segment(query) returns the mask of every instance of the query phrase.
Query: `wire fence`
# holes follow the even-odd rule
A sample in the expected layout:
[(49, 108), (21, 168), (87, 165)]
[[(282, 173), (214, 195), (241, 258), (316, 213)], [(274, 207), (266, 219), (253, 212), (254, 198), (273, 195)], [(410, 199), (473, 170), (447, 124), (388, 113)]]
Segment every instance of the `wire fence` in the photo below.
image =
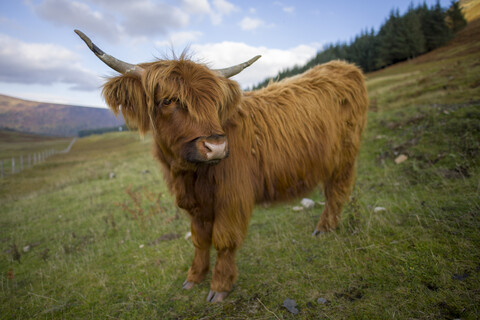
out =
[(59, 150), (53, 149), (45, 150), (41, 152), (32, 153), (27, 155), (22, 155), (8, 159), (0, 159), (0, 178), (4, 178), (10, 175), (15, 174), (39, 164), (44, 162), (50, 157), (56, 154), (64, 154), (70, 152), (73, 145), (78, 138), (74, 137), (67, 148), (63, 150)]

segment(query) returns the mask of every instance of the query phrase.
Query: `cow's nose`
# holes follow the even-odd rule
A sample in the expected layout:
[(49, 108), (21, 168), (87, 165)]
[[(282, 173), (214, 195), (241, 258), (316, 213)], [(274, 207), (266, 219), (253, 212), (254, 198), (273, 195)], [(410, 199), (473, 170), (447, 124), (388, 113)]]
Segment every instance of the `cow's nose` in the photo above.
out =
[(227, 154), (227, 145), (226, 141), (220, 142), (212, 142), (204, 141), (204, 146), (206, 150), (206, 154), (208, 161), (215, 160), (219, 160), (225, 158)]

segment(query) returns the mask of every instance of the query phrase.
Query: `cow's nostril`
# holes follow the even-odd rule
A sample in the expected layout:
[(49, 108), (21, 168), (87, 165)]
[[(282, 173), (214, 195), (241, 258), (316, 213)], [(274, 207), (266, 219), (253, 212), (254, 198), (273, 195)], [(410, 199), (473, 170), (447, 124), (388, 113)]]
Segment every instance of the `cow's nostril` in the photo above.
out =
[(208, 160), (221, 159), (223, 159), (226, 155), (226, 142), (223, 142), (218, 144), (207, 142), (205, 140), (204, 145), (207, 150), (207, 156)]
[(206, 148), (208, 152), (212, 152), (213, 151), (211, 147), (211, 144), (207, 142), (204, 142), (204, 147)]

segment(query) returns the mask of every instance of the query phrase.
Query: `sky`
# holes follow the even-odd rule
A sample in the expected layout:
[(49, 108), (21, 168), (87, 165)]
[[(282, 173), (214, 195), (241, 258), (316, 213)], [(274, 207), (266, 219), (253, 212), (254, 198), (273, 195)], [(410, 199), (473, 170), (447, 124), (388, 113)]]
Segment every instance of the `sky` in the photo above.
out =
[[(402, 15), (412, 2), (415, 6), (424, 0), (318, 0), (314, 1), (288, 0), (244, 0), (0, 0), (0, 93), (28, 100), (96, 107), (106, 107), (101, 94), (101, 87), (107, 78), (117, 74), (99, 60), (72, 30), (80, 29), (102, 50), (120, 59), (134, 64), (172, 57), (172, 51), (178, 55), (187, 47), (194, 61), (204, 63), (213, 68), (221, 68), (240, 63), (260, 53), (263, 57), (253, 65), (232, 78), (240, 83), (242, 88), (247, 88), (275, 75), (281, 70), (305, 63), (327, 44), (339, 41), (348, 42), (365, 29), (378, 31), (392, 9), (398, 8)], [(440, 0), (441, 7), (447, 7), (451, 0)], [(427, 4), (432, 6), (437, 0), (425, 0)]]

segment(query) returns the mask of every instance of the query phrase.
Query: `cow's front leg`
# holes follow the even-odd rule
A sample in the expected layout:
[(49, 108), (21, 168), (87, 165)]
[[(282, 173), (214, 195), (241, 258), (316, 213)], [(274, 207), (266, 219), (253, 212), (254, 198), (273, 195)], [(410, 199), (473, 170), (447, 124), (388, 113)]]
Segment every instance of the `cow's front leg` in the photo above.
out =
[(203, 281), (209, 269), (210, 257), (210, 251), (212, 235), (212, 223), (209, 221), (200, 221), (192, 217), (191, 227), (192, 241), (195, 247), (195, 252), (192, 264), (188, 271), (187, 278), (183, 285), (183, 289), (191, 289), (194, 285)]
[[(232, 289), (238, 274), (235, 262), (235, 255), (237, 251), (241, 246), (246, 236), (249, 222), (255, 199), (253, 190), (248, 183), (249, 180), (245, 179), (246, 174), (239, 174), (239, 177), (231, 177), (235, 184), (221, 188), (217, 194), (216, 201), (214, 208), (214, 222), (212, 236), (212, 243), (217, 253), (216, 262), (212, 272), (211, 290), (206, 301), (213, 302), (219, 302), (224, 300)], [(237, 190), (232, 193), (231, 190)]]
[(218, 302), (222, 301), (227, 297), (233, 286), (233, 285), (237, 278), (238, 273), (237, 268), (235, 262), (235, 256), (236, 248), (230, 248), (226, 249), (217, 249), (217, 257), (214, 269), (213, 270), (211, 285), (211, 289), (207, 298), (207, 302)]

